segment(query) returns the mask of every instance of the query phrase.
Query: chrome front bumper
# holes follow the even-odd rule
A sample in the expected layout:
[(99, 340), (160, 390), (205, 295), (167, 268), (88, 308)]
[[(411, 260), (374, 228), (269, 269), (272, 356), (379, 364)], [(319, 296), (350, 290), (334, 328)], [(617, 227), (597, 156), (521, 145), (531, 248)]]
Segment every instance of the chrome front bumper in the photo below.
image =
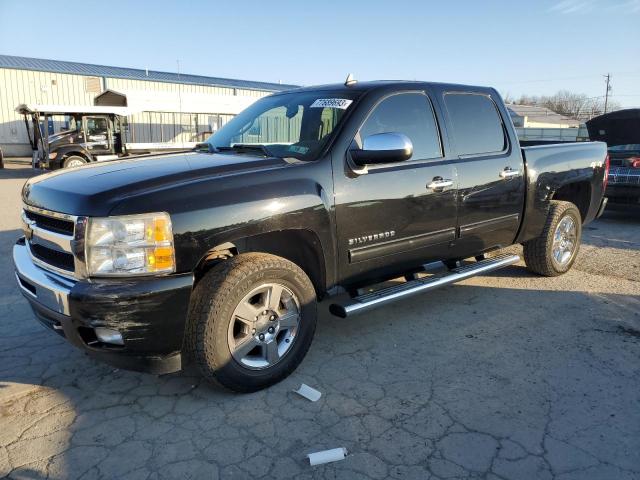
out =
[[(133, 283), (130, 279), (119, 282), (107, 282), (102, 284), (70, 279), (40, 267), (33, 260), (23, 237), (13, 248), (13, 259), (19, 288), (30, 304), (37, 319), (46, 327), (55, 331), (73, 345), (85, 351), (92, 356), (120, 368), (159, 374), (175, 372), (182, 368), (182, 349), (186, 319), (193, 282), (193, 274), (187, 274), (145, 279)], [(100, 343), (92, 333), (98, 325), (120, 331), (124, 338), (125, 346)]]
[(19, 288), (26, 297), (55, 312), (70, 317), (68, 297), (71, 290), (76, 282), (69, 279), (43, 269), (34, 263), (29, 253), (28, 248), (24, 243), (16, 243), (13, 248), (13, 260), (15, 268), (15, 273)]

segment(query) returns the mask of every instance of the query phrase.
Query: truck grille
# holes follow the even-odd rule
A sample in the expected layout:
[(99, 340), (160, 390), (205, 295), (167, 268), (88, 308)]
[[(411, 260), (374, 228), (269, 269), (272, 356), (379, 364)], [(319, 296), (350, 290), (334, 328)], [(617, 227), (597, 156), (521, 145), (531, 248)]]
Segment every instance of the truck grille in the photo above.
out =
[(58, 233), (65, 234), (71, 236), (74, 234), (74, 223), (73, 221), (47, 216), (27, 210), (25, 210), (26, 217), (35, 222), (38, 227)]
[(609, 183), (614, 184), (636, 185), (640, 186), (640, 169), (636, 168), (626, 167), (611, 167), (609, 173)]
[(38, 244), (29, 243), (30, 250), (32, 255), (39, 260), (58, 269), (64, 270), (70, 273), (74, 273), (74, 259), (72, 254), (55, 250), (55, 249), (45, 247)]
[(76, 277), (75, 260), (72, 248), (74, 242), (75, 228), (77, 217), (32, 207), (25, 205), (23, 211), (23, 227), (27, 241), (27, 245), (34, 262), (43, 268), (56, 272), (68, 277)]

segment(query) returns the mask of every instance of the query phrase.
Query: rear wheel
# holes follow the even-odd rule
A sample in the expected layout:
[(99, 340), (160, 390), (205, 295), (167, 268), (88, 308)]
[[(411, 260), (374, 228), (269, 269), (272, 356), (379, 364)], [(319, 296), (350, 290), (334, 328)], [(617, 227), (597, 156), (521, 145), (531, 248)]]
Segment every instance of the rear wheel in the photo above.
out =
[(86, 160), (82, 157), (75, 155), (73, 155), (66, 158), (63, 163), (63, 167), (66, 168), (74, 168), (79, 167), (85, 164)]
[(205, 274), (195, 288), (187, 336), (191, 353), (204, 377), (232, 390), (240, 392), (251, 392), (267, 387), (280, 381), (290, 374), (301, 362), (309, 348), (315, 331), (317, 313), (315, 291), (308, 277), (298, 266), (287, 260), (273, 255), (257, 254), (242, 254), (225, 261)]
[(579, 249), (582, 225), (581, 216), (577, 208), (573, 203), (562, 201), (552, 201), (544, 229), (540, 236), (523, 244), (524, 250), (524, 259), (528, 269), (541, 275), (548, 276), (556, 276), (567, 272), (573, 264)]

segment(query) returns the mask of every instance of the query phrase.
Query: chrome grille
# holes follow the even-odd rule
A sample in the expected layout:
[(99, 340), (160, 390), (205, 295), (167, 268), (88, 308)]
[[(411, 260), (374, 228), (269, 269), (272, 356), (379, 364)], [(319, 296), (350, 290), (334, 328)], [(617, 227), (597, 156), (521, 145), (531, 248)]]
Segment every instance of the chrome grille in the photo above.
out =
[(77, 271), (73, 250), (77, 217), (30, 206), (24, 204), (22, 216), (23, 228), (27, 240), (26, 244), (34, 263), (41, 267), (68, 277), (75, 278)]
[(622, 167), (611, 167), (609, 173), (609, 183), (614, 184), (632, 185), (636, 185), (640, 186), (640, 168)]
[(69, 220), (47, 216), (27, 210), (24, 211), (27, 218), (35, 222), (37, 226), (64, 235), (73, 236), (74, 232), (74, 222)]

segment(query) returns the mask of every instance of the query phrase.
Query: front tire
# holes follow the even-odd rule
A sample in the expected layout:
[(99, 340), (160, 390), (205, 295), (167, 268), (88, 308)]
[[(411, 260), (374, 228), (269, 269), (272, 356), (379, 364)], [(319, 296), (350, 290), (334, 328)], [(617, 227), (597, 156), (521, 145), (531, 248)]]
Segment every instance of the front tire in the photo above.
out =
[(63, 167), (66, 168), (76, 168), (82, 166), (87, 163), (85, 159), (82, 157), (77, 155), (73, 155), (66, 158), (63, 163)]
[(315, 330), (317, 318), (317, 302), (314, 288), (308, 277), (298, 266), (283, 258), (268, 254), (250, 253), (239, 255), (225, 261), (208, 271), (195, 287), (193, 297), (186, 340), (189, 344), (189, 350), (204, 377), (236, 392), (253, 392), (270, 386), (284, 379), (299, 365), (309, 349)]
[(523, 249), (525, 264), (530, 271), (545, 276), (556, 276), (566, 273), (572, 266), (579, 250), (582, 227), (581, 215), (576, 206), (572, 203), (564, 201), (551, 201), (551, 203), (544, 230), (540, 236), (523, 244)]

